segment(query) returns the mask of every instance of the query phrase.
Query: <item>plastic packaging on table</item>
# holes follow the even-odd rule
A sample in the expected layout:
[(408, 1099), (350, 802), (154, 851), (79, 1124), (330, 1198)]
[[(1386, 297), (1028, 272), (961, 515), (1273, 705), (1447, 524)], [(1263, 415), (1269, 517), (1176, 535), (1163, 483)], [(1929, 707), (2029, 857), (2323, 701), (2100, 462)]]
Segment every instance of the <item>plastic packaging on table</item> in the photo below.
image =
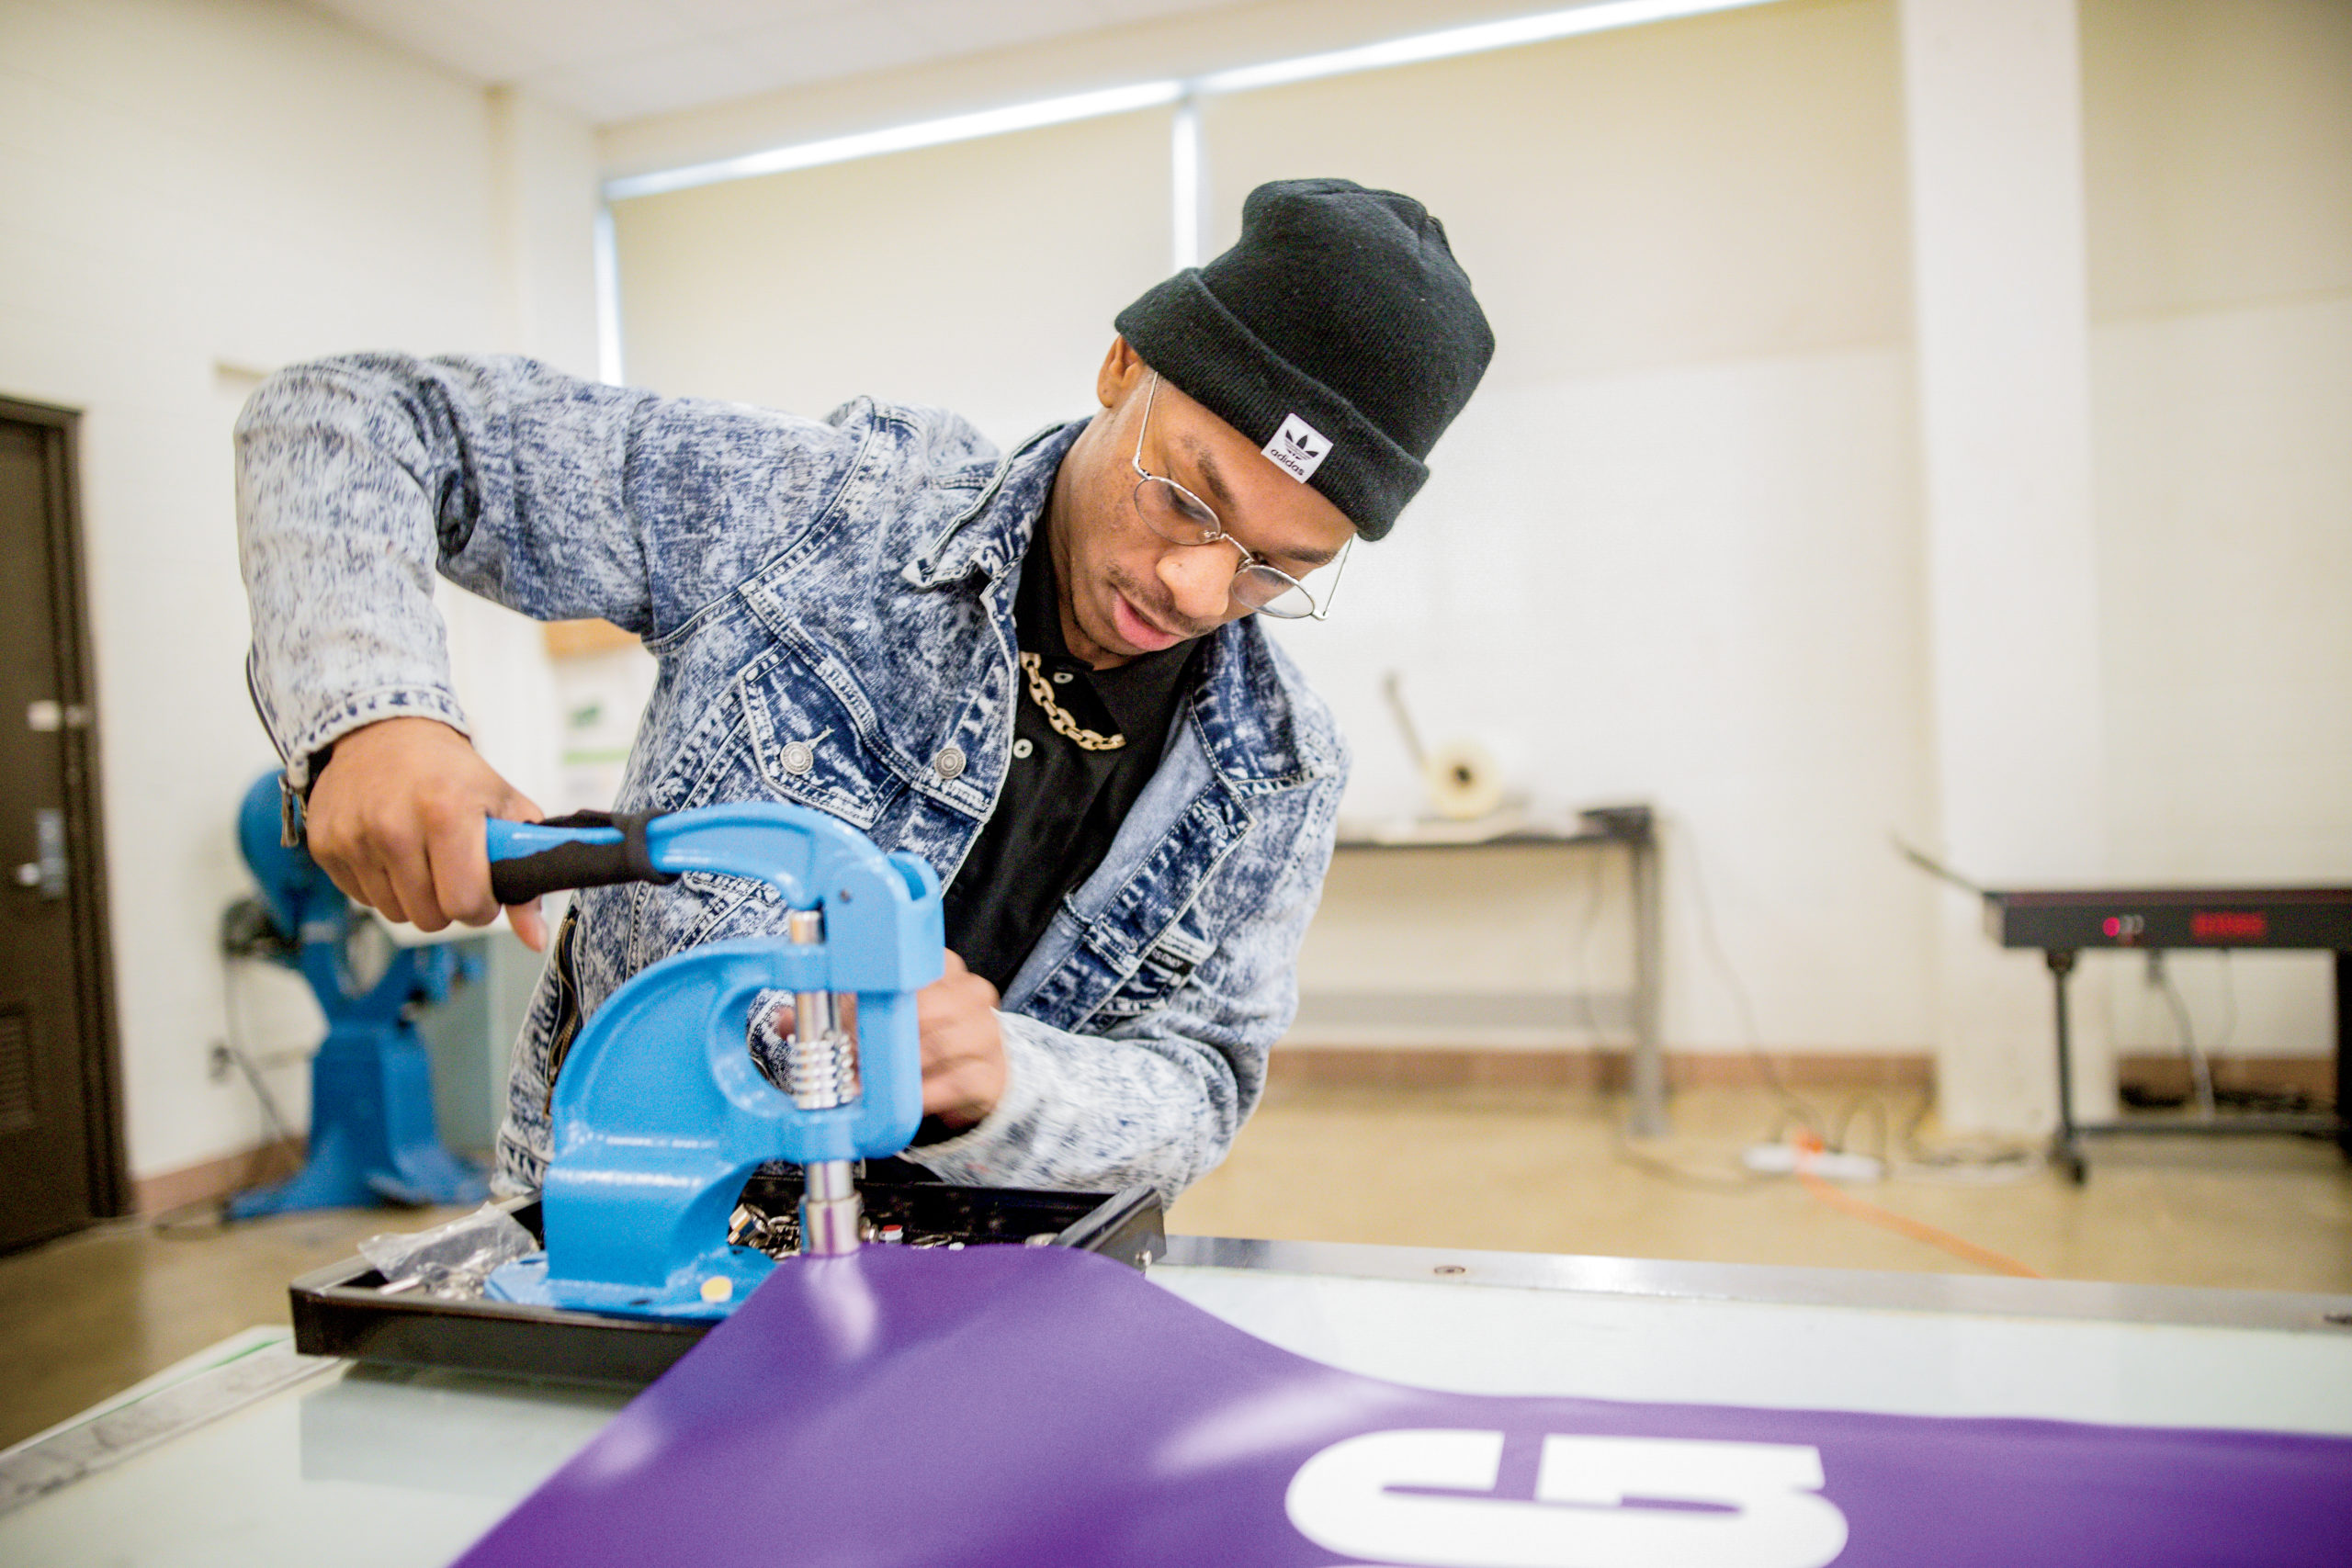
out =
[(489, 1275), (503, 1264), (539, 1250), (539, 1244), (530, 1232), (495, 1203), (485, 1202), (479, 1211), (421, 1233), (379, 1235), (360, 1243), (359, 1251), (384, 1279), (383, 1294), (416, 1292), (445, 1300), (460, 1301), (480, 1299)]

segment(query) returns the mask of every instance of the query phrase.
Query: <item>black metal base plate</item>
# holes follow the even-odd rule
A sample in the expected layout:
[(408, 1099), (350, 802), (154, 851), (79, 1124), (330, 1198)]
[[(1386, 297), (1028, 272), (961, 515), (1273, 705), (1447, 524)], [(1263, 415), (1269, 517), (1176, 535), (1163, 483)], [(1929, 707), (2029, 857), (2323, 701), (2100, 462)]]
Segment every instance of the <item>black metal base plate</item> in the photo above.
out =
[[(493, 1301), (453, 1302), (381, 1293), (382, 1278), (364, 1258), (356, 1257), (301, 1276), (288, 1288), (297, 1351), (374, 1362), (641, 1388), (657, 1378), (716, 1325), (711, 1322), (628, 1318)], [(1144, 1186), (1112, 1194), (963, 1187), (933, 1182), (884, 1180), (860, 1183), (866, 1212), (877, 1224), (898, 1224), (913, 1245), (1050, 1245), (1080, 1247), (1139, 1268), (1165, 1252), (1163, 1208), (1155, 1191)], [(799, 1173), (754, 1175), (743, 1191), (743, 1201), (772, 1214), (791, 1212), (799, 1199)], [(532, 1197), (501, 1204), (536, 1236), (541, 1234), (540, 1204)]]

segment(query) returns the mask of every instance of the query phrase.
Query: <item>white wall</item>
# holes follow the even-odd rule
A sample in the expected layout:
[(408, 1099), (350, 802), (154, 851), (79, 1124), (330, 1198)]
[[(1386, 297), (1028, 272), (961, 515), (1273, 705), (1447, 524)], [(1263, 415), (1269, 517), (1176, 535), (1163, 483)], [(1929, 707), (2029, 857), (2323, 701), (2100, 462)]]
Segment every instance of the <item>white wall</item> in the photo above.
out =
[[(594, 165), (587, 130), (529, 105), (493, 111), (480, 89), (292, 5), (188, 0), (6, 0), (0, 25), (0, 389), (84, 411), (82, 484), (132, 1173), (146, 1177), (250, 1145), (261, 1129), (247, 1089), (206, 1081), (208, 1045), (224, 1034), (222, 975), (213, 949), (220, 909), (249, 886), (232, 839), (232, 812), (247, 782), (276, 761), (247, 705), (241, 667), (247, 619), (235, 562), (230, 424), (258, 368), (364, 346), (439, 351), (533, 346), (593, 371), (593, 326), (566, 325), (588, 297), (586, 231), (566, 254), (563, 211), (593, 212)], [(506, 682), (540, 660), (536, 640), (461, 611), (459, 682), (480, 722), (517, 702)], [(265, 978), (247, 987), (266, 1050), (300, 1039), (302, 1010)], [(295, 1068), (272, 1077), (299, 1111), (303, 1077)], [(519, 773), (537, 764), (502, 729)]]
[[(1899, 93), (1890, 7), (1837, 1), (1774, 6), (1208, 102), (1204, 116), (1221, 247), (1238, 233), (1238, 198), (1261, 179), (1327, 171), (1413, 193), (1440, 216), (1495, 325), (1498, 350), (1485, 385), (1430, 459), (1433, 479), (1387, 542), (1357, 553), (1335, 618), (1282, 633), (1339, 708), (1359, 754), (1351, 813), (1411, 810), (1419, 787), (1378, 693), (1383, 670), (1401, 669), (1422, 730), (1515, 735), (1539, 803), (1656, 802), (1668, 830), (1665, 1037), (1676, 1048), (1737, 1049), (1755, 1032), (1776, 1048), (1877, 1051), (1925, 1042), (1924, 889), (1885, 846), (1888, 828), (1917, 820), (1923, 803), (1917, 486), (1909, 411)], [(1372, 991), (1447, 985), (1524, 922), (1553, 934), (1530, 983), (1608, 989), (1623, 975), (1570, 942), (1565, 923), (1498, 884), (1487, 915), (1434, 931), (1419, 966), (1382, 963), (1385, 902), (1336, 881), (1308, 943), (1302, 985)], [(1703, 908), (1712, 907), (1722, 953), (1706, 941)]]
[[(1400, 666), (1425, 730), (1520, 728), (1546, 801), (1656, 800), (1669, 823), (1667, 1036), (1678, 1047), (1939, 1051), (1961, 1122), (2026, 1131), (2052, 1113), (2046, 982), (2036, 957), (1990, 949), (1973, 904), (1928, 885), (1886, 845), (1896, 829), (1996, 882), (2340, 880), (2352, 874), (2352, 617), (2344, 614), (2352, 452), (2352, 8), (2325, 0), (1782, 0), (1782, 4), (1491, 55), (1209, 100), (1203, 114), (1216, 246), (1258, 179), (1334, 172), (1422, 195), (1446, 221), (1501, 339), (1490, 380), (1433, 458), (1433, 482), (1391, 541), (1358, 555), (1332, 624), (1285, 630), (1357, 740), (1356, 816), (1409, 808), (1414, 784), (1376, 682)], [(1100, 223), (1106, 160), (1140, 140), (1131, 186), (1150, 191), (1165, 164), (1123, 121), (631, 205), (630, 335), (674, 389), (805, 397), (807, 361), (760, 362), (770, 343), (816, 343), (826, 389), (912, 378), (988, 412), (1082, 388), (1093, 338), (1165, 232), (1125, 188)], [(1266, 59), (1523, 6), (1272, 0), (1227, 11), (606, 129), (607, 170), (631, 173), (995, 103)], [(1588, 931), (1589, 903), (1526, 861), (1482, 887), (1343, 868), (1308, 941), (1307, 984), (1363, 987), (1604, 985), (1623, 946)], [(2176, 964), (2202, 1034), (2257, 1054), (2324, 1054), (2331, 1040), (2324, 959), (2203, 957)], [(1030, 189), (1046, 146), (1074, 160), (1024, 245), (988, 209), (969, 252), (936, 272), (903, 238), (926, 196)], [(924, 313), (997, 288), (1015, 299), (1013, 397), (974, 380), (972, 323), (925, 346)], [(2085, 1021), (2127, 1049), (2170, 1043), (2133, 965), (2108, 959), (2077, 986)], [(761, 263), (828, 303), (798, 331), (789, 300), (758, 299)], [(1063, 289), (1078, 335), (1036, 328), (1037, 276)], [(1442, 935), (1400, 948), (1394, 911), (1416, 896)], [(877, 244), (888, 288), (844, 269)]]
[[(1781, 6), (1207, 102), (1203, 117), (1216, 249), (1232, 240), (1241, 195), (1263, 178), (1330, 172), (1415, 193), (1443, 219), (1495, 323), (1500, 347), (1486, 385), (1431, 460), (1436, 477), (1389, 541), (1356, 553), (1331, 623), (1283, 630), (1357, 742), (1353, 816), (1412, 808), (1417, 786), (1378, 693), (1381, 671), (1401, 667), (1428, 730), (1510, 729), (1524, 741), (1544, 804), (1655, 799), (1669, 817), (1668, 1037), (1684, 1047), (1745, 1044), (1738, 987), (1774, 1045), (1872, 1050), (1927, 1043), (1927, 888), (1886, 848), (1885, 830), (1925, 816), (1916, 478), (1911, 450), (1898, 76), (1891, 8), (1874, 0)], [(1168, 269), (1168, 114), (1150, 113), (622, 203), (617, 213), (631, 379), (815, 412), (859, 389), (948, 402), (1005, 438), (1048, 416), (1082, 412), (1113, 314)], [(1489, 890), (1429, 886), (1449, 918), (1417, 929), (1418, 965), (1395, 964), (1396, 897), (1381, 872), (1335, 877), (1303, 963), (1302, 984), (1323, 989), (1614, 987), (1623, 957), (1613, 932), (1576, 940), (1594, 871), (1530, 857)], [(1252, 21), (1298, 11), (1271, 6), (1224, 21), (1224, 48), (1246, 60), (1279, 48)], [(1701, 868), (1736, 977), (1710, 952), (1696, 917)]]
[(956, 409), (1001, 443), (1012, 443), (1045, 423), (1091, 412), (1093, 374), (1111, 340), (1110, 317), (1167, 272), (1170, 251), (1169, 113), (1162, 109), (619, 202), (614, 206), (628, 380), (661, 390), (760, 402), (817, 418), (858, 393)]

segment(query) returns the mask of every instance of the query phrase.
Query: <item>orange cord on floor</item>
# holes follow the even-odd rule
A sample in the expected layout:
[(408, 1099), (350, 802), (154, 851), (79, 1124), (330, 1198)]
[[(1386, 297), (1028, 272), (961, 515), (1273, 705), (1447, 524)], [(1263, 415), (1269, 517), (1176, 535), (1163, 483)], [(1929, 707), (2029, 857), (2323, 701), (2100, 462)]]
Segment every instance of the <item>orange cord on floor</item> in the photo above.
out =
[[(1970, 1242), (1939, 1228), (1894, 1213), (1840, 1190), (1803, 1165), (1802, 1158), (1794, 1174), (1808, 1193), (1834, 1209), (1931, 1246), (1998, 1272), (2021, 1278), (2042, 1279), (2042, 1274), (2011, 1257)], [(1820, 1152), (1818, 1139), (1802, 1138), (1799, 1145), (1809, 1152)]]

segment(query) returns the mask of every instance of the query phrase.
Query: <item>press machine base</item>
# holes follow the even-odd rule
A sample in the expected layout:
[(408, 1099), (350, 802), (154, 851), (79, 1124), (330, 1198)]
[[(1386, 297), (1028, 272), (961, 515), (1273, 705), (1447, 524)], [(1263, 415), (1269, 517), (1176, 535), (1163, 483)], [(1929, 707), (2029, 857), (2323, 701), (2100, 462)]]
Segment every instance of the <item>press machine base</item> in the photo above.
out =
[[(304, 1355), (340, 1358), (382, 1366), (435, 1369), (635, 1388), (650, 1383), (718, 1325), (718, 1316), (624, 1316), (503, 1301), (445, 1302), (411, 1294), (383, 1294), (381, 1275), (356, 1256), (297, 1279), (288, 1291), (296, 1349)], [(875, 1177), (860, 1182), (868, 1214), (877, 1226), (901, 1224), (911, 1246), (1050, 1246), (1093, 1251), (1139, 1269), (1165, 1257), (1168, 1248), (1162, 1206), (1152, 1189), (1139, 1186), (1116, 1194), (969, 1187)], [(741, 1196), (774, 1213), (792, 1209), (800, 1195), (797, 1173), (759, 1174), (751, 1179)], [(533, 1197), (502, 1203), (532, 1235), (544, 1237), (540, 1202)]]

